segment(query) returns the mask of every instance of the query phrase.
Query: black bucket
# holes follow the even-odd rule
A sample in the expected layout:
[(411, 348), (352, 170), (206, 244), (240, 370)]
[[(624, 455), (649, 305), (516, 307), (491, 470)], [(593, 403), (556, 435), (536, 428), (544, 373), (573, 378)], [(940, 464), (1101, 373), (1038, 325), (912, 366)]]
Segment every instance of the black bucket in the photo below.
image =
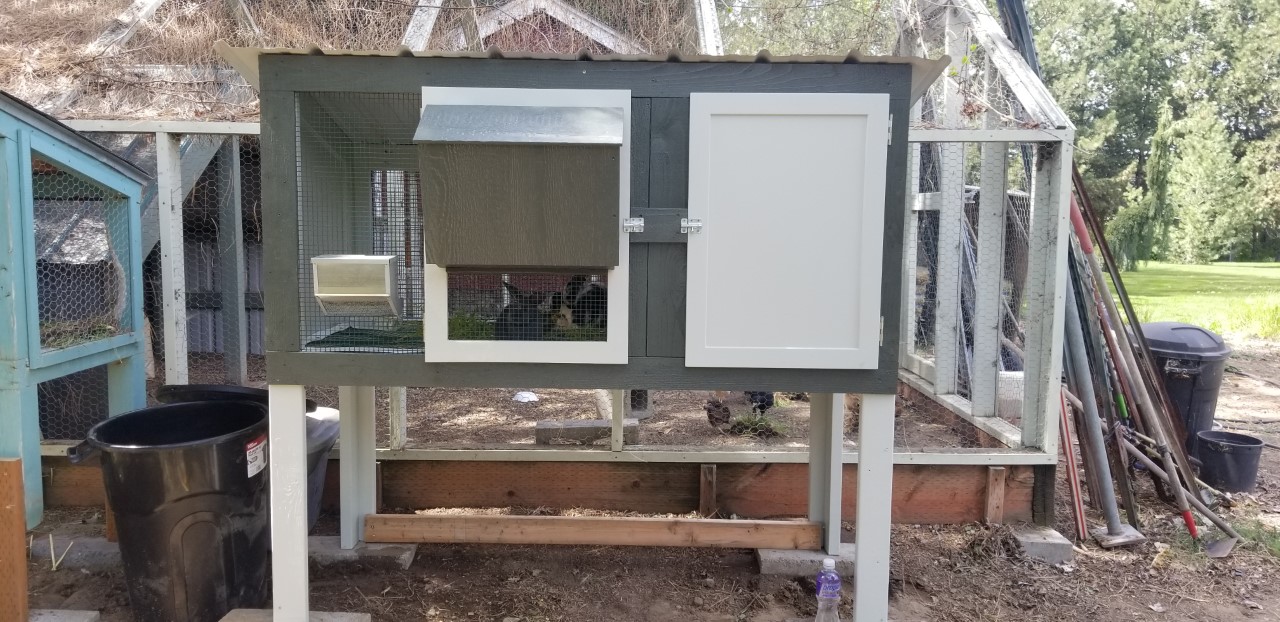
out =
[(217, 622), (233, 609), (262, 607), (267, 601), (267, 564), (269, 545), (269, 516), (267, 470), (267, 410), (260, 404), (244, 401), (203, 401), (163, 405), (116, 416), (91, 428), (87, 440), (70, 453), (74, 462), (100, 451), (107, 498), (115, 514), (124, 573), (136, 622)]
[(1222, 431), (1203, 431), (1198, 433), (1200, 457), (1203, 464), (1200, 476), (1209, 485), (1223, 492), (1254, 492), (1260, 459), (1264, 444), (1260, 439), (1241, 434)]

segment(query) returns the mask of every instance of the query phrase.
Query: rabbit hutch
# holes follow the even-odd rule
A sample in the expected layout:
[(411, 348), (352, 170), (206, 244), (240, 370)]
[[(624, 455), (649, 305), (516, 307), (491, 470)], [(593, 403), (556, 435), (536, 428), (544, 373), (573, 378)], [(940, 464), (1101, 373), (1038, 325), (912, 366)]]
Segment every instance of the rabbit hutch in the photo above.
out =
[[(898, 385), (904, 213), (908, 175), (907, 121), (911, 107), (947, 65), (947, 59), (830, 57), (680, 57), (331, 52), (224, 47), (221, 51), (260, 91), (268, 377), (271, 399), (273, 561), (276, 619), (303, 619), (307, 610), (305, 499), (305, 452), (301, 412), (305, 386), (338, 385), (341, 415), (341, 542), (451, 542), (705, 546), (820, 550), (840, 554), (844, 394), (860, 394), (856, 582), (860, 616), (883, 617), (887, 590), (894, 406)], [(625, 388), (746, 390), (761, 386), (811, 393), (811, 425), (825, 432), (809, 452), (809, 521), (385, 515), (375, 514), (374, 387), (553, 387), (613, 390), (617, 402)], [(804, 300), (802, 305), (761, 305), (752, 290), (781, 281)]]
[[(133, 410), (145, 404), (144, 352), (139, 202), (147, 176), (143, 171), (22, 101), (0, 92), (0, 237), (6, 250), (0, 261), (0, 361), (0, 458), (22, 458), (28, 528), (42, 521), (44, 502), (41, 468), (41, 441), (74, 438), (108, 416)], [(91, 395), (87, 400), (66, 399), (71, 394)], [(92, 391), (71, 391), (76, 386), (92, 387)]]

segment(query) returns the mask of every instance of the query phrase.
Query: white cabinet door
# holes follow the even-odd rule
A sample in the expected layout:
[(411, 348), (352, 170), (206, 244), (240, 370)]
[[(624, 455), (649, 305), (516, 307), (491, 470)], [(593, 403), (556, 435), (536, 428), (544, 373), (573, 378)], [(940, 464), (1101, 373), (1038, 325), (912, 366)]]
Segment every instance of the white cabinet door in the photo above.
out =
[(693, 367), (875, 369), (878, 363), (883, 230), (889, 113), (887, 94), (695, 94), (691, 96), (689, 218), (701, 221), (701, 230), (688, 234), (686, 365)]

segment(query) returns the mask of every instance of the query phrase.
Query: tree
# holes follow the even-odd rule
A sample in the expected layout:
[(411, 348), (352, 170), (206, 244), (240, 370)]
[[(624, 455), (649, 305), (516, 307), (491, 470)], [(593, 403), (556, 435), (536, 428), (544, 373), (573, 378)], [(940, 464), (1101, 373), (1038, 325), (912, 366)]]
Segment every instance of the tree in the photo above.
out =
[(1233, 153), (1233, 143), (1213, 105), (1200, 103), (1193, 108), (1188, 117), (1178, 123), (1178, 139), (1169, 172), (1168, 196), (1176, 219), (1169, 251), (1169, 259), (1186, 263), (1204, 263), (1225, 257), (1233, 260), (1252, 240), (1255, 211), (1244, 197), (1245, 179)]

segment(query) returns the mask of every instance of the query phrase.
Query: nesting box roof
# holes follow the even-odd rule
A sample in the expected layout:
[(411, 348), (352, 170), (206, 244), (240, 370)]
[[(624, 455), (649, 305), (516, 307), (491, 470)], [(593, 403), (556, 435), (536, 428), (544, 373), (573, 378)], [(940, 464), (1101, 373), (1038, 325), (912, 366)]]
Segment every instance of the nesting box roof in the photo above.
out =
[(575, 54), (555, 54), (520, 52), (509, 52), (493, 49), (484, 52), (468, 51), (412, 51), (406, 48), (396, 51), (325, 50), (318, 48), (262, 48), (232, 47), (224, 41), (219, 41), (214, 45), (217, 52), (255, 87), (261, 90), (258, 57), (265, 55), (351, 56), (372, 57), (416, 57), (449, 58), (615, 62), (736, 63), (805, 64), (903, 64), (912, 66), (911, 100), (912, 104), (921, 97), (950, 64), (950, 58), (945, 55), (937, 59), (897, 56), (865, 56), (852, 52), (842, 56), (833, 55), (813, 56), (773, 56), (765, 49), (754, 56), (744, 55), (710, 55), (673, 52), (667, 55), (595, 54), (585, 51)]

